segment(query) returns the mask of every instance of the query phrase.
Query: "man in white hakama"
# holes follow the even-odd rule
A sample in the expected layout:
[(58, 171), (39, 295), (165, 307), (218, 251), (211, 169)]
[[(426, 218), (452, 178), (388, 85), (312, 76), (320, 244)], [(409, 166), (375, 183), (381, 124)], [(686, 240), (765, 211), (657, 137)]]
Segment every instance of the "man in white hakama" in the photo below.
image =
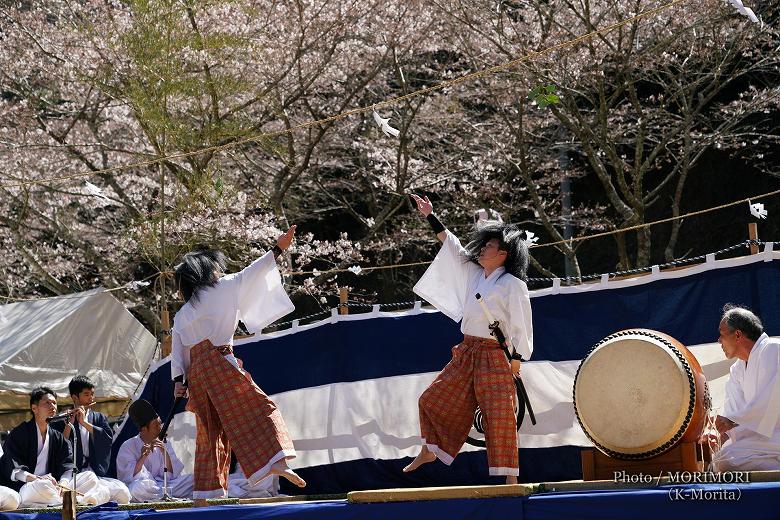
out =
[(719, 342), (727, 358), (737, 360), (732, 366), (727, 384), (723, 414), (716, 418), (716, 427), (725, 443), (713, 457), (713, 469), (718, 471), (755, 470), (780, 470), (780, 342), (767, 336), (759, 318), (747, 309), (726, 305), (719, 327)]
[(139, 434), (123, 443), (117, 455), (116, 465), (118, 478), (127, 485), (135, 502), (157, 501), (163, 497), (166, 465), (168, 473), (167, 478), (168, 492), (171, 496), (179, 498), (191, 498), (193, 490), (193, 475), (181, 475), (183, 465), (168, 440), (164, 445), (158, 438), (162, 428), (162, 422), (152, 406), (146, 400), (139, 400), (132, 404), (129, 411), (130, 417), (139, 429)]
[(265, 498), (279, 496), (279, 476), (277, 475), (264, 479), (257, 483), (253, 484), (246, 477), (239, 464), (236, 464), (236, 470), (229, 474), (228, 485), (228, 496), (232, 498)]
[[(21, 507), (57, 506), (62, 504), (62, 488), (73, 488), (73, 463), (70, 447), (61, 433), (48, 426), (46, 419), (55, 416), (57, 408), (55, 391), (45, 387), (38, 387), (31, 394), (30, 403), (33, 419), (21, 424), (12, 430), (5, 442), (0, 460), (0, 484), (18, 490), (21, 500)], [(96, 505), (109, 501), (109, 493), (105, 486), (101, 485), (97, 476), (91, 471), (79, 472), (75, 478), (78, 503)]]
[(94, 402), (94, 384), (87, 376), (79, 375), (72, 379), (69, 385), (69, 392), (74, 405), (71, 415), (59, 421), (52, 422), (51, 427), (62, 433), (64, 437), (74, 448), (73, 456), (75, 460), (75, 464), (79, 472), (92, 471), (98, 478), (98, 484), (104, 486), (109, 496), (108, 500), (121, 504), (126, 504), (130, 501), (131, 495), (126, 485), (118, 480), (107, 476), (110, 461), (113, 433), (105, 415), (90, 409)]

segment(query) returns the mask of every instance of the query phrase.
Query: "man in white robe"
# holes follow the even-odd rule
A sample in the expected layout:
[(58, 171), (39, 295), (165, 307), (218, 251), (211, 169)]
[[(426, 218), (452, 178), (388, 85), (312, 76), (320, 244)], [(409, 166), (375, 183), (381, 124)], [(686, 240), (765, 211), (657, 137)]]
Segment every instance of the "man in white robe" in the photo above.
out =
[[(454, 321), (460, 321), (465, 340), (452, 349), (452, 359), (420, 397), (419, 406), (422, 445), (420, 454), (402, 470), (407, 473), (437, 458), (447, 465), (451, 464), (467, 438), (477, 406), (482, 412), (486, 443), (489, 475), (505, 476), (507, 485), (517, 483), (519, 469), (516, 427), (517, 423), (513, 408), (515, 392), (514, 375), (519, 375), (520, 359), (530, 359), (533, 348), (532, 314), (528, 289), (525, 280), (529, 257), (527, 248), (517, 227), (500, 223), (487, 223), (476, 230), (472, 242), (463, 247), (457, 237), (447, 230), (434, 214), (429, 198), (412, 195), (420, 212), (431, 225), (442, 246), (434, 261), (414, 288), (414, 292), (429, 302)], [(508, 352), (490, 335), (493, 318), (498, 321), (507, 341)], [(482, 304), (475, 298), (481, 294)], [(488, 309), (491, 319), (481, 305)]]
[(117, 454), (116, 465), (118, 478), (127, 485), (135, 502), (157, 501), (163, 498), (166, 466), (168, 495), (178, 498), (191, 498), (193, 491), (193, 475), (182, 475), (183, 464), (177, 456), (169, 441), (162, 443), (158, 437), (162, 429), (162, 422), (158, 415), (147, 401), (139, 400), (131, 405), (129, 415), (140, 431), (138, 435), (125, 441)]
[(714, 454), (712, 464), (715, 471), (758, 470), (780, 470), (780, 341), (768, 337), (759, 318), (747, 309), (726, 305), (719, 327), (719, 342), (727, 358), (737, 360), (732, 366), (727, 384), (723, 414), (716, 417), (716, 428), (725, 442), (718, 452)]
[(288, 461), (296, 456), (292, 439), (278, 407), (242, 370), (233, 352), (233, 334), (240, 319), (252, 331), (258, 332), (277, 319), (294, 310), (294, 306), (285, 291), (275, 259), (292, 244), (296, 227), (292, 225), (288, 231), (278, 238), (276, 246), (238, 273), (222, 275), (227, 264), (221, 251), (200, 250), (188, 252), (176, 267), (174, 277), (184, 304), (175, 315), (172, 331), (171, 376), (175, 382), (175, 396), (188, 396), (187, 409), (196, 415), (196, 439), (193, 498), (197, 507), (206, 505), (206, 499), (227, 497), (229, 460), (232, 449), (251, 483), (255, 484), (270, 476), (278, 475), (303, 488), (307, 483), (289, 467)]

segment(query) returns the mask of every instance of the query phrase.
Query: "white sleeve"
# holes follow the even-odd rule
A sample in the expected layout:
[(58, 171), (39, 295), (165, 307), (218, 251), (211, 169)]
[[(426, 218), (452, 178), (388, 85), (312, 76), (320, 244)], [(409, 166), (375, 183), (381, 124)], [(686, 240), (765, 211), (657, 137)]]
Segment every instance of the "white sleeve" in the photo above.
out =
[(721, 415), (732, 420), (732, 417), (737, 415), (745, 406), (745, 401), (741, 386), (742, 374), (740, 374), (741, 367), (736, 365), (743, 362), (738, 360), (731, 368), (725, 387), (724, 394), (724, 401)]
[(266, 326), (294, 310), (294, 306), (284, 289), (273, 252), (269, 251), (240, 272), (235, 275), (234, 279), (237, 284), (237, 306), (240, 318), (251, 332), (259, 332)]
[(24, 470), (18, 469), (14, 469), (11, 474), (11, 480), (14, 480), (27, 483), (27, 479), (30, 474), (30, 473)]
[(766, 437), (772, 437), (776, 428), (780, 414), (780, 347), (774, 344), (770, 344), (765, 347), (757, 360), (756, 388), (758, 389), (755, 396), (749, 400), (745, 400), (744, 405), (741, 409), (734, 411), (727, 417), (739, 425), (735, 430), (737, 435), (741, 431), (750, 430)]
[(438, 253), (429, 267), (414, 287), (413, 292), (432, 304), (440, 311), (455, 321), (460, 321), (463, 315), (467, 290), (469, 279), (482, 268), (468, 260), (465, 250), (456, 236), (446, 229), (446, 237)]
[(116, 466), (117, 478), (128, 485), (134, 480), (142, 476), (148, 478), (152, 478), (144, 465), (136, 476), (133, 474), (138, 458), (133, 455), (131, 439), (127, 439), (121, 446), (117, 455)]
[(181, 375), (186, 375), (189, 367), (189, 348), (183, 345), (179, 334), (173, 329), (172, 334), (171, 365), (171, 378), (173, 379)]
[(526, 361), (530, 359), (533, 351), (533, 325), (529, 291), (525, 282), (515, 277), (508, 296), (507, 305), (510, 325), (508, 333), (509, 337), (508, 339), (516, 352), (520, 354)]

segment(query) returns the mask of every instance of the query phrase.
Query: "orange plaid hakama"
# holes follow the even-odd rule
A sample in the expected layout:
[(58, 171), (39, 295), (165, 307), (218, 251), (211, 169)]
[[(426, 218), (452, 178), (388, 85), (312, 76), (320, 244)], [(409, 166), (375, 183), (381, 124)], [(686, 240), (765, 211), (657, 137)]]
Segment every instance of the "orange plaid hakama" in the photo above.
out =
[(285, 424), (276, 406), (256, 384), (227, 360), (224, 356), (232, 353), (232, 346), (213, 346), (210, 341), (205, 340), (191, 347), (188, 385), (189, 399), (186, 409), (196, 414), (197, 431), (194, 470), (194, 498), (213, 498), (226, 496), (231, 447), (247, 478), (252, 482), (256, 482), (266, 475), (274, 463), (286, 457), (295, 457), (295, 452)]
[(447, 465), (451, 464), (468, 436), (477, 405), (483, 413), (489, 471), (490, 475), (519, 475), (516, 421), (513, 406), (513, 397), (516, 391), (508, 361), (497, 341), (465, 335), (463, 342), (452, 348), (452, 359), (419, 398), (420, 425), (423, 444)]

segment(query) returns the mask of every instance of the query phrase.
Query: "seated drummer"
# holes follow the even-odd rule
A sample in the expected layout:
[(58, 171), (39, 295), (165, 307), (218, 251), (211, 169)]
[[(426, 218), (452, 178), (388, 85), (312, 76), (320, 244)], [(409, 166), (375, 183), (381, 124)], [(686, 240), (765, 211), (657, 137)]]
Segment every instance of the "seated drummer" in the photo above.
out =
[(719, 326), (719, 342), (727, 358), (737, 360), (731, 367), (727, 384), (723, 414), (716, 418), (716, 427), (724, 443), (719, 451), (714, 454), (712, 463), (714, 471), (759, 470), (780, 470), (780, 341), (771, 338), (764, 332), (761, 320), (751, 311), (743, 307), (726, 304)]

